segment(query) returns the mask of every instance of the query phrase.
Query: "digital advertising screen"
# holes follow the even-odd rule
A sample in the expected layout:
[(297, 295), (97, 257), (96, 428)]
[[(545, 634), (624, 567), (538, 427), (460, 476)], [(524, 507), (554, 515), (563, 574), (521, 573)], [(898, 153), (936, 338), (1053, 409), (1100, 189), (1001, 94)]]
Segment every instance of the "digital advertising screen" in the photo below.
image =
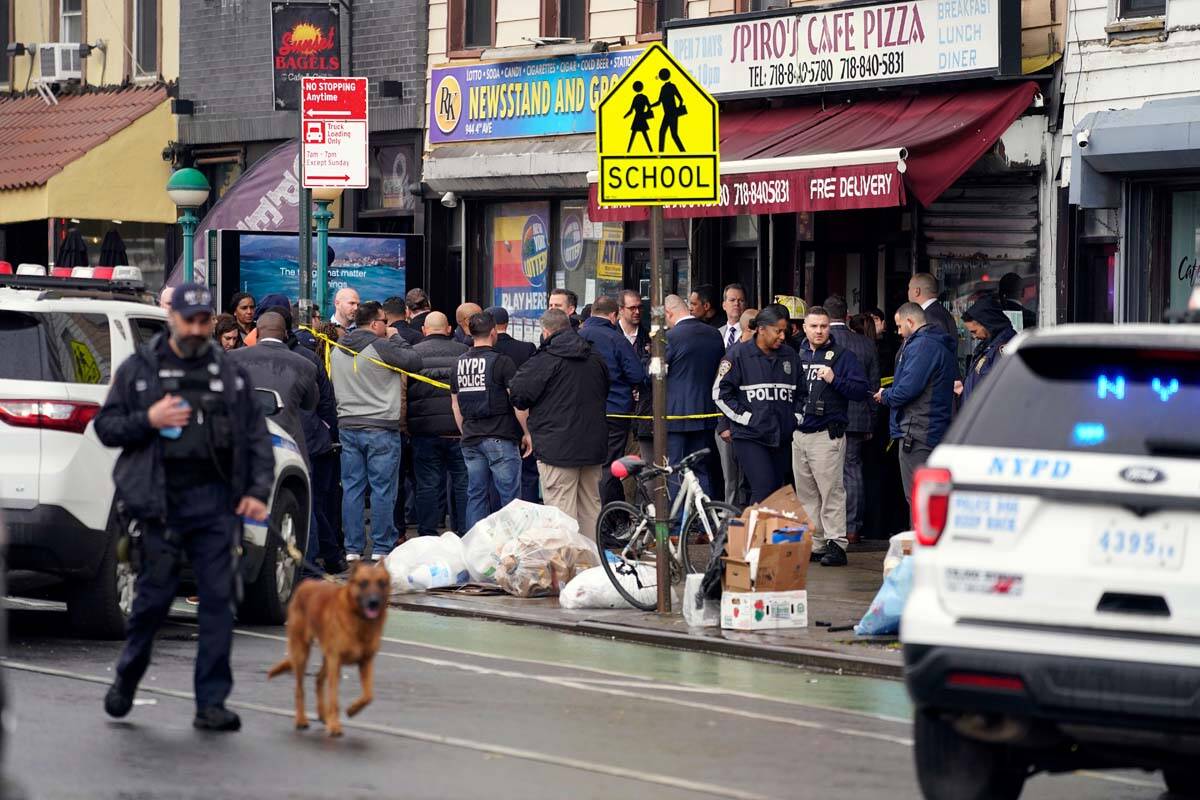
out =
[[(389, 297), (405, 295), (408, 287), (407, 270), (411, 264), (419, 276), (423, 261), (423, 237), (416, 234), (382, 234), (340, 233), (329, 235), (330, 265), (328, 274), (330, 299), (339, 289), (348, 287), (357, 290), (361, 299), (382, 301)], [(223, 310), (235, 292), (248, 292), (257, 300), (268, 293), (283, 293), (295, 303), (300, 297), (299, 235), (291, 232), (260, 232), (224, 230), (219, 232), (218, 293)], [(313, 255), (315, 277), (316, 265), (316, 245), (314, 236)], [(321, 311), (327, 316), (333, 311), (330, 307)]]

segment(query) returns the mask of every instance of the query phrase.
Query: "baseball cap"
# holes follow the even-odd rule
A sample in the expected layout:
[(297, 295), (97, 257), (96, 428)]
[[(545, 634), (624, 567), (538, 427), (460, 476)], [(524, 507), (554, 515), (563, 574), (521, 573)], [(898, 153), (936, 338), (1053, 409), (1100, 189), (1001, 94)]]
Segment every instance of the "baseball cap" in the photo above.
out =
[(489, 314), (497, 325), (504, 325), (509, 323), (509, 315), (506, 309), (501, 306), (493, 306), (485, 309), (485, 313)]
[(195, 283), (185, 283), (176, 288), (171, 300), (171, 309), (187, 319), (202, 313), (213, 314), (211, 293), (205, 284)]

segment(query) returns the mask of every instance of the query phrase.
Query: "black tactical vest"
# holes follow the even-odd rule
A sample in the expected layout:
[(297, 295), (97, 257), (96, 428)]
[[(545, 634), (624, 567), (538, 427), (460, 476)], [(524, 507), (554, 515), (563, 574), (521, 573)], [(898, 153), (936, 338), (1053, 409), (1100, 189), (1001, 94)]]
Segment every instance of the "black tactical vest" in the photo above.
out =
[(456, 373), (459, 406), (463, 418), (467, 420), (488, 418), (510, 413), (511, 409), (507, 390), (499, 384), (495, 374), (500, 354), (493, 349), (473, 348), (457, 360)]
[(210, 352), (207, 357), (190, 360), (186, 369), (181, 369), (179, 360), (161, 361), (158, 376), (164, 392), (182, 397), (191, 408), (191, 419), (176, 439), (164, 436), (163, 441), (168, 487), (190, 486), (200, 482), (227, 481), (231, 471), (233, 439), (233, 428), (224, 397), (224, 388), (219, 366)]

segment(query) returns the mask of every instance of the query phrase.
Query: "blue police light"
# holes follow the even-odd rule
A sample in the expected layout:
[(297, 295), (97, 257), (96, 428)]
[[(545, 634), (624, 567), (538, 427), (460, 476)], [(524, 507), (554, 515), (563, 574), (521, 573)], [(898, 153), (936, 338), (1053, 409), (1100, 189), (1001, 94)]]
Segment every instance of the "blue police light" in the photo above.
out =
[(1164, 382), (1157, 378), (1153, 378), (1151, 385), (1152, 390), (1157, 393), (1163, 403), (1168, 401), (1170, 397), (1179, 391), (1180, 387), (1178, 379), (1174, 378), (1170, 379), (1169, 382)]
[(1098, 445), (1104, 442), (1106, 438), (1106, 431), (1103, 423), (1089, 422), (1081, 422), (1075, 424), (1073, 431), (1073, 442), (1077, 445), (1089, 447)]
[(1123, 400), (1125, 397), (1126, 381), (1124, 375), (1118, 375), (1110, 380), (1107, 375), (1099, 375), (1097, 382), (1097, 395), (1099, 399), (1105, 399), (1111, 395), (1114, 399)]

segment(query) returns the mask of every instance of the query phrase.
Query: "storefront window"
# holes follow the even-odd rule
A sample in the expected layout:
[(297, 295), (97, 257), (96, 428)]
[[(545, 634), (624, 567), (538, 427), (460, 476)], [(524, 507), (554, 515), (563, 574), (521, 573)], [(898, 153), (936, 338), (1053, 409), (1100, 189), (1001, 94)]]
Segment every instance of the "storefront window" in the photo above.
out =
[(505, 307), (510, 316), (509, 332), (514, 338), (537, 343), (540, 338), (540, 317), (548, 306), (548, 281), (550, 258), (551, 203), (547, 202), (489, 204), (484, 210), (484, 239), (480, 265), (491, 277), (491, 303)]
[(368, 211), (391, 210), (410, 212), (416, 209), (420, 199), (407, 190), (410, 184), (418, 181), (413, 169), (414, 157), (413, 147), (409, 145), (386, 145), (372, 148), (369, 165), (370, 173), (370, 182), (365, 194), (363, 210)]
[(940, 259), (935, 273), (943, 287), (942, 300), (948, 303), (951, 311), (957, 319), (976, 301), (989, 292), (996, 295), (1017, 331), (1036, 326), (1038, 298), (1038, 271), (1035, 263), (996, 261), (984, 258), (971, 259)]
[(1200, 254), (1200, 191), (1180, 191), (1172, 193), (1171, 204), (1171, 246), (1169, 268), (1167, 276), (1168, 285), (1167, 298), (1169, 310), (1185, 310), (1193, 288), (1200, 285), (1200, 275), (1197, 270), (1197, 261)]
[(557, 241), (554, 249), (554, 288), (564, 288), (577, 293), (580, 309), (592, 303), (601, 295), (615, 296), (623, 287), (624, 243), (623, 225), (619, 223), (594, 223), (587, 216), (587, 201), (562, 201), (559, 208)]

